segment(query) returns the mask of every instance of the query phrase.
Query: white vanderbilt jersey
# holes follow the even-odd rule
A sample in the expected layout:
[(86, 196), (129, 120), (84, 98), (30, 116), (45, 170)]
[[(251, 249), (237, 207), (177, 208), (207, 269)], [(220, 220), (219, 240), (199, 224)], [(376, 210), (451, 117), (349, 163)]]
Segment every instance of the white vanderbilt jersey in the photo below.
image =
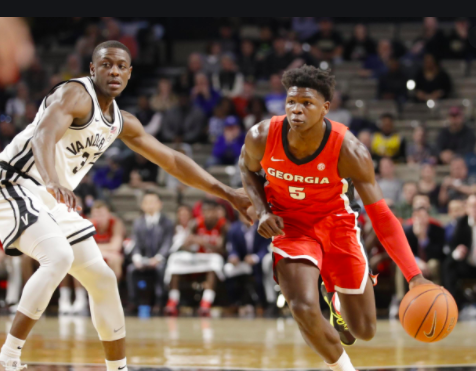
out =
[[(61, 185), (73, 191), (95, 162), (114, 141), (123, 129), (123, 119), (117, 104), (113, 100), (113, 121), (109, 123), (103, 115), (99, 105), (92, 80), (88, 77), (70, 80), (63, 83), (74, 82), (82, 84), (90, 95), (93, 103), (93, 114), (90, 121), (82, 126), (70, 126), (66, 132), (56, 145), (56, 155), (55, 159), (56, 169)], [(44, 183), (36, 167), (31, 147), (31, 141), (36, 128), (42, 117), (46, 108), (46, 96), (33, 122), (25, 128), (25, 130), (18, 134), (0, 155), (0, 161), (4, 161), (23, 173), (33, 178), (43, 185)]]
[[(36, 222), (41, 209), (46, 211), (58, 224), (71, 245), (90, 237), (96, 232), (92, 223), (75, 212), (69, 212), (64, 204), (58, 204), (55, 198), (48, 193), (44, 183), (37, 169), (31, 146), (31, 142), (36, 128), (41, 120), (46, 108), (46, 96), (34, 121), (15, 137), (0, 155), (0, 239), (8, 255), (19, 255), (18, 251), (13, 248), (18, 238), (24, 230)], [(80, 83), (87, 91), (91, 97), (93, 103), (92, 110), (92, 116), (89, 122), (82, 126), (70, 126), (66, 132), (56, 145), (55, 166), (61, 185), (73, 191), (95, 162), (114, 141), (121, 132), (123, 127), (123, 119), (115, 100), (113, 104), (113, 121), (109, 123), (103, 115), (99, 105), (92, 80), (88, 78), (80, 78), (64, 82), (53, 89), (59, 89), (63, 83)]]

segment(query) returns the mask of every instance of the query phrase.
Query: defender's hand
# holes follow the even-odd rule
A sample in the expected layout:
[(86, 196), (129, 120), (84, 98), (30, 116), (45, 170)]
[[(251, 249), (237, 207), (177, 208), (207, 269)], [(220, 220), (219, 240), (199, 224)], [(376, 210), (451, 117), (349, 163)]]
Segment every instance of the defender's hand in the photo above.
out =
[(434, 283), (426, 279), (421, 275), (423, 274), (419, 274), (415, 276), (409, 281), (409, 286), (410, 290), (419, 285), (431, 284), (436, 286)]
[(253, 221), (247, 212), (248, 208), (252, 205), (250, 200), (249, 200), (248, 196), (244, 190), (244, 188), (239, 188), (241, 189), (232, 190), (232, 193), (228, 200), (237, 211), (245, 218), (249, 225), (253, 225)]
[(278, 216), (271, 213), (265, 213), (260, 217), (258, 229), (258, 233), (265, 238), (271, 238), (275, 236), (281, 236), (285, 235), (283, 231), (284, 227), (284, 222), (282, 218)]
[(79, 211), (83, 209), (77, 205), (77, 201), (76, 197), (74, 193), (68, 189), (58, 184), (51, 183), (46, 186), (47, 191), (56, 199), (58, 203), (64, 203), (68, 207), (68, 211)]

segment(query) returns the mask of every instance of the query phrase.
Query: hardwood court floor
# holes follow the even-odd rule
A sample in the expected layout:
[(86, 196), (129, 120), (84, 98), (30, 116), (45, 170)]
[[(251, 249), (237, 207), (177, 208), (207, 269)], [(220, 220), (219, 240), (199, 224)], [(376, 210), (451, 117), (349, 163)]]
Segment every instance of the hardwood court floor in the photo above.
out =
[[(127, 318), (128, 363), (132, 366), (152, 367), (242, 369), (246, 368), (265, 369), (325, 369), (323, 361), (309, 349), (302, 339), (293, 319), (232, 319), (160, 318), (147, 319)], [(420, 343), (406, 335), (397, 321), (379, 321), (376, 337), (368, 343), (360, 342), (346, 349), (357, 369), (378, 368), (411, 367), (422, 368), (447, 365), (476, 365), (476, 322), (459, 322), (451, 335), (439, 343), (431, 344)], [(23, 350), (22, 362), (31, 364), (29, 370), (70, 371), (105, 370), (105, 366), (97, 367), (92, 365), (103, 365), (102, 347), (89, 318), (75, 317), (45, 318), (39, 321)], [(0, 317), (0, 340), (2, 344), (11, 322), (10, 317)], [(59, 365), (78, 365), (73, 368)], [(79, 366), (87, 364), (92, 366)]]

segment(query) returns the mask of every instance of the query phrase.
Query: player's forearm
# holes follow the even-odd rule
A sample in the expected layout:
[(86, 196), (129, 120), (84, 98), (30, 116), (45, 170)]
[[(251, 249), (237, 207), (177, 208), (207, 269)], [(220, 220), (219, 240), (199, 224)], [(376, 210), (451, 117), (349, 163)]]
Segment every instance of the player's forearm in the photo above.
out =
[(243, 186), (255, 209), (258, 216), (260, 216), (268, 212), (272, 212), (266, 199), (266, 195), (264, 190), (264, 186), (263, 179), (248, 169), (242, 158), (240, 160), (240, 169)]
[(391, 258), (401, 270), (408, 282), (415, 276), (421, 273), (407, 240), (402, 227), (400, 223), (390, 210), (383, 199), (370, 205), (366, 205), (365, 208), (374, 228), (376, 235), (384, 247)]
[(35, 133), (35, 134), (32, 140), (32, 149), (36, 166), (45, 184), (59, 184), (59, 180), (55, 166), (55, 157), (56, 143), (53, 135), (49, 135), (42, 130)]

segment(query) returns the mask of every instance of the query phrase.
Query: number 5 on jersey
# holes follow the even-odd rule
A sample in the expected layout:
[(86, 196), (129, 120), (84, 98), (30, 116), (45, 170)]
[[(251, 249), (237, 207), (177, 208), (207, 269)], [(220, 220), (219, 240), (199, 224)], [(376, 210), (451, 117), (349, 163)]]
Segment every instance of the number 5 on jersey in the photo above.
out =
[(303, 191), (304, 191), (305, 188), (303, 187), (295, 187), (289, 186), (289, 191), (291, 198), (299, 200), (301, 200), (305, 199), (306, 195)]

